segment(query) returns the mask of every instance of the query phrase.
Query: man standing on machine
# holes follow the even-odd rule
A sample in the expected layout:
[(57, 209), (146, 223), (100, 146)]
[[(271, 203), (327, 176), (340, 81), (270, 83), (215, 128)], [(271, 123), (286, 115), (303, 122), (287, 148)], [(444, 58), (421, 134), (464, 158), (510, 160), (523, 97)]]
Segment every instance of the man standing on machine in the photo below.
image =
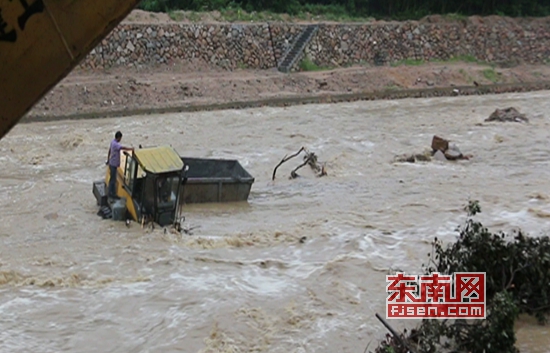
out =
[(125, 147), (120, 144), (122, 138), (122, 134), (119, 130), (115, 134), (115, 138), (111, 142), (109, 150), (108, 157), (106, 164), (109, 165), (110, 173), (108, 192), (108, 197), (115, 199), (119, 199), (116, 192), (117, 169), (120, 165), (120, 151), (134, 151), (134, 147)]

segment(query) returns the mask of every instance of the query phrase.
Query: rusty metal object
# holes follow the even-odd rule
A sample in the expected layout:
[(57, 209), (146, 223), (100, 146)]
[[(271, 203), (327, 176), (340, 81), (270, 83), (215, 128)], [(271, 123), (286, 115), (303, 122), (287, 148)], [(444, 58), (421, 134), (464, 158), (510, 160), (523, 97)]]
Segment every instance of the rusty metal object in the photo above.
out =
[(431, 146), (434, 152), (438, 150), (444, 153), (448, 150), (449, 146), (449, 141), (440, 137), (436, 135), (434, 135), (432, 140), (432, 144)]

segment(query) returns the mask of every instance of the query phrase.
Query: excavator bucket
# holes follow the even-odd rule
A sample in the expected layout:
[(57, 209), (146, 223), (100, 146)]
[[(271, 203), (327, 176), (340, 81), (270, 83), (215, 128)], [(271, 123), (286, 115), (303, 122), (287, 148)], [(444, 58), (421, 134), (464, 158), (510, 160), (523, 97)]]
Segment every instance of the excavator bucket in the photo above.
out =
[(124, 19), (140, 1), (138, 0), (0, 0), (0, 139), (4, 137), (33, 106), (50, 90), (58, 83)]

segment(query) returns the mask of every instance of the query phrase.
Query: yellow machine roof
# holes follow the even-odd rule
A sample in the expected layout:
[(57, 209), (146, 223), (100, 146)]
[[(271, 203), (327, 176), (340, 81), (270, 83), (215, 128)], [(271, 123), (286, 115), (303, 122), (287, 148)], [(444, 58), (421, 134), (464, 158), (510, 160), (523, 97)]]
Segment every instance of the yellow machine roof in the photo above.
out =
[(168, 146), (161, 146), (152, 148), (136, 149), (133, 153), (141, 165), (146, 171), (157, 174), (181, 170), (184, 165), (182, 159), (173, 148)]

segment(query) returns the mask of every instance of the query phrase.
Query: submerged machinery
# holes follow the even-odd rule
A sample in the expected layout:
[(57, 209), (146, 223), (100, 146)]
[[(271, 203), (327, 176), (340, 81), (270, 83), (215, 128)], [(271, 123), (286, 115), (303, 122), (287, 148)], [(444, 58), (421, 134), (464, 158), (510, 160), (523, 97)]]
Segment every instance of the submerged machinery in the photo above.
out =
[[(107, 185), (109, 185), (110, 175), (108, 168), (104, 181), (95, 181), (93, 187), (93, 192), (100, 207), (100, 214), (105, 218), (113, 218), (117, 220), (131, 219), (137, 222), (151, 221), (163, 226), (172, 225), (179, 221), (177, 215), (179, 208), (179, 199), (180, 189), (185, 181), (185, 175), (186, 169), (182, 160), (173, 148), (166, 146), (138, 149), (132, 153), (121, 152), (121, 163), (117, 170), (116, 194), (120, 198), (116, 201), (107, 199)], [(109, 217), (109, 209), (112, 217)]]
[(108, 169), (104, 180), (93, 182), (93, 191), (100, 209), (97, 215), (122, 221), (130, 219), (139, 223), (153, 222), (163, 227), (173, 225), (180, 228), (182, 222), (181, 211), (183, 204), (217, 202), (234, 202), (247, 201), (254, 179), (240, 164), (237, 160), (180, 157), (171, 146), (156, 147), (136, 149), (133, 153), (121, 152), (121, 163), (117, 170), (116, 194), (120, 198), (110, 201), (107, 195), (110, 176)]

